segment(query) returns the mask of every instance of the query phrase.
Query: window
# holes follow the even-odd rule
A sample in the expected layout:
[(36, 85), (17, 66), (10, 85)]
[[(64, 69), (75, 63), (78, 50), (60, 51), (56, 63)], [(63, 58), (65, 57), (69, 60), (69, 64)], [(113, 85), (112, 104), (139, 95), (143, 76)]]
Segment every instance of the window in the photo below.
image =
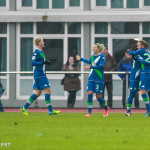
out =
[(99, 43), (102, 44), (106, 46), (108, 46), (108, 39), (106, 38), (95, 38), (95, 43)]
[(79, 22), (73, 23), (75, 22), (71, 23), (72, 22), (68, 23), (68, 33), (71, 34), (81, 34), (81, 23)]
[(143, 34), (150, 34), (150, 22), (143, 22)]
[(148, 38), (144, 38), (142, 39), (149, 43), (149, 45), (148, 49), (150, 50), (150, 37)]
[(6, 34), (7, 32), (7, 23), (0, 23), (0, 34)]
[(144, 6), (150, 6), (150, 0), (144, 0)]
[(22, 6), (27, 7), (32, 7), (32, 0), (22, 0)]
[(68, 38), (68, 56), (74, 56), (74, 58), (77, 54), (81, 56), (81, 38)]
[(0, 0), (0, 8), (2, 6), (6, 6), (6, 0)]
[[(33, 69), (32, 65), (31, 64), (32, 57), (33, 53), (33, 38), (21, 38), (21, 62), (20, 66), (21, 66), (20, 70), (23, 71), (32, 71)], [(20, 75), (26, 76), (29, 74), (22, 74)]]
[(37, 0), (37, 8), (42, 9), (48, 9), (49, 7), (49, 0)]
[(111, 25), (111, 33), (114, 34), (139, 34), (139, 23), (137, 22), (112, 22)]
[(127, 8), (139, 8), (139, 0), (127, 0)]
[(33, 34), (33, 23), (27, 22), (25, 23), (21, 23), (21, 34)]
[(123, 59), (125, 53), (128, 48), (132, 45), (137, 43), (138, 42), (133, 39), (113, 39), (113, 55), (115, 58), (118, 64), (120, 60)]
[(107, 34), (108, 32), (108, 23), (106, 22), (96, 22), (95, 25), (95, 34)]
[(96, 0), (96, 6), (107, 6), (107, 0)]
[(111, 8), (123, 8), (123, 0), (111, 0)]
[[(68, 38), (68, 58), (70, 56), (74, 56), (74, 58), (77, 54), (81, 56), (81, 38)], [(81, 63), (79, 60), (78, 64), (81, 68)]]
[(64, 0), (52, 0), (52, 8), (57, 9), (63, 9), (65, 4), (63, 3), (65, 3)]
[(38, 22), (37, 25), (37, 34), (64, 34), (64, 23), (54, 22)]
[(69, 0), (69, 6), (73, 7), (80, 6), (80, 0)]
[(1, 38), (0, 36), (0, 71), (7, 71), (7, 38)]
[(45, 59), (56, 58), (56, 61), (52, 62), (52, 64), (48, 66), (47, 64), (46, 69), (46, 71), (60, 71), (62, 70), (63, 62), (63, 55), (64, 57), (63, 50), (63, 39), (44, 39), (45, 44), (43, 45), (45, 45), (43, 51), (45, 52), (45, 56), (47, 58)]

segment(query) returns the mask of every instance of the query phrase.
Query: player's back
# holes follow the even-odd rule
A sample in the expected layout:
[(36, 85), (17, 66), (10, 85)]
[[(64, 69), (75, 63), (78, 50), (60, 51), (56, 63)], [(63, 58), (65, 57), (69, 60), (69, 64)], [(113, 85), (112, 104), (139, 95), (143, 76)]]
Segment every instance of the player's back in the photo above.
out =
[[(144, 49), (146, 48), (141, 48), (140, 50), (136, 51), (136, 55), (140, 55), (144, 60), (150, 62), (150, 54), (149, 50)], [(150, 65), (148, 64), (141, 63), (141, 73), (150, 72)]]
[(138, 61), (134, 60), (133, 63), (133, 65), (130, 76), (130, 80), (138, 80), (141, 78), (139, 76), (141, 67), (141, 63)]

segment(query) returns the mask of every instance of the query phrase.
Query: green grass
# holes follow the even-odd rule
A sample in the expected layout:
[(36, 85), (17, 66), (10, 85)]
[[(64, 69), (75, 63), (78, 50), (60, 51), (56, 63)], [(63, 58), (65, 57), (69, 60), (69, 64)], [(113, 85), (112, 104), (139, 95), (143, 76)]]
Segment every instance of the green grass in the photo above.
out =
[(4, 113), (0, 113), (0, 143), (11, 143), (11, 147), (0, 147), (0, 149), (19, 150), (107, 150), (125, 150), (123, 149), (132, 150), (143, 150), (149, 149), (150, 131), (150, 118), (145, 118), (143, 114), (133, 114), (132, 117), (127, 117), (123, 114), (110, 114), (110, 116), (106, 118), (102, 117), (102, 114), (93, 113), (93, 116), (90, 118), (86, 118), (83, 113), (63, 113), (56, 115), (50, 116), (46, 113), (29, 113), (28, 118), (21, 113)]

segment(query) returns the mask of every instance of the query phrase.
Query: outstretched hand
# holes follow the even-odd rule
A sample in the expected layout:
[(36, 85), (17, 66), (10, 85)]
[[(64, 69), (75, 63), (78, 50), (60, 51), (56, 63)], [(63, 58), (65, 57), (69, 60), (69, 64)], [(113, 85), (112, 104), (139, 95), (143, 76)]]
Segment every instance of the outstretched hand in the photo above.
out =
[(51, 61), (50, 60), (46, 60), (42, 62), (44, 63), (42, 64), (50, 65), (51, 63)]
[(78, 55), (76, 55), (76, 60), (80, 60), (82, 58)]
[(86, 70), (90, 69), (90, 66), (84, 66), (84, 70)]

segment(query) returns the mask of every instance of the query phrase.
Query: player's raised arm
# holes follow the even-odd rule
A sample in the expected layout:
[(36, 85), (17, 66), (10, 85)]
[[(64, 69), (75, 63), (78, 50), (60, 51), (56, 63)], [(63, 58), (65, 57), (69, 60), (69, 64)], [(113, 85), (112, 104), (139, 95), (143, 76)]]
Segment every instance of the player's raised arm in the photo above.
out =
[(89, 60), (82, 58), (78, 55), (76, 56), (76, 60), (79, 60), (85, 62), (83, 63), (91, 64), (91, 59)]

